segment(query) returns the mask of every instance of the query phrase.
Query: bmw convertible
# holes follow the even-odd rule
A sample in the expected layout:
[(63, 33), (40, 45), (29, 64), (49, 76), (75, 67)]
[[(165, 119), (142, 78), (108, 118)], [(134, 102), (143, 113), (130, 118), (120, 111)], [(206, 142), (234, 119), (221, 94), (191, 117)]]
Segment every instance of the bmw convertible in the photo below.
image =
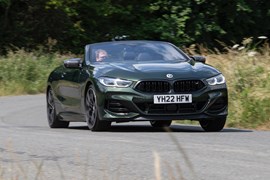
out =
[(46, 96), (48, 121), (50, 128), (67, 128), (70, 122), (86, 122), (90, 130), (95, 131), (108, 130), (113, 122), (149, 121), (152, 127), (159, 127), (170, 126), (173, 120), (197, 120), (205, 131), (222, 131), (226, 122), (228, 107), (228, 100), (226, 83), (225, 78), (220, 71), (205, 63), (205, 58), (201, 56), (190, 56), (186, 54), (180, 49), (171, 43), (159, 41), (150, 41), (134, 40), (132, 41), (116, 41), (95, 43), (86, 45), (84, 52), (84, 57), (65, 60), (63, 64), (52, 71), (48, 78)]

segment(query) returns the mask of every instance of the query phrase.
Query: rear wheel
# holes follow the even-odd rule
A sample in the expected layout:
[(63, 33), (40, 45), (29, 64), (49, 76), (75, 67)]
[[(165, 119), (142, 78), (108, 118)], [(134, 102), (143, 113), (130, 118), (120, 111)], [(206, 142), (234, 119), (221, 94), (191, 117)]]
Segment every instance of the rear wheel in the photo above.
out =
[(47, 113), (48, 123), (51, 128), (67, 128), (69, 126), (69, 122), (67, 121), (60, 121), (59, 118), (56, 113), (55, 105), (53, 95), (52, 89), (49, 89), (47, 95)]
[(102, 121), (99, 119), (97, 106), (96, 97), (96, 95), (93, 86), (90, 86), (87, 92), (85, 102), (86, 120), (88, 126), (90, 130), (95, 131), (100, 131), (109, 129), (111, 125), (111, 122), (107, 121)]
[(200, 120), (200, 124), (203, 129), (208, 132), (217, 132), (222, 130), (223, 129), (226, 122), (226, 117), (222, 118), (210, 119), (206, 119)]
[(154, 127), (169, 127), (171, 125), (172, 121), (170, 120), (168, 121), (150, 121), (151, 126)]

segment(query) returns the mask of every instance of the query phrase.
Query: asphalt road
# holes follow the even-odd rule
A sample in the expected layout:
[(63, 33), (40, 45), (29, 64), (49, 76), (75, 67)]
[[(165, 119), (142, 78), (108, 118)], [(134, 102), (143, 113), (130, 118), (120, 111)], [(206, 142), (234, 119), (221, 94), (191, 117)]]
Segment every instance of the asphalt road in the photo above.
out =
[(110, 132), (92, 132), (88, 130), (85, 123), (72, 123), (68, 129), (50, 129), (47, 124), (45, 102), (45, 95), (0, 97), (0, 180), (5, 179), (99, 179), (111, 180), (164, 179), (177, 179), (234, 180), (270, 180), (270, 132), (227, 128), (217, 133), (206, 133), (198, 126), (192, 126), (173, 124), (170, 133), (160, 129), (154, 129), (147, 123), (136, 123), (114, 124)]

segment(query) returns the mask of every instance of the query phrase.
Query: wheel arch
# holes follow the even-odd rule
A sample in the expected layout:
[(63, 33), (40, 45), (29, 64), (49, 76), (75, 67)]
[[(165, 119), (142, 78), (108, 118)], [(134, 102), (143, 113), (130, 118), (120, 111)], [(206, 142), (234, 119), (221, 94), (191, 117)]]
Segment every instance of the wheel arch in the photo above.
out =
[(87, 81), (84, 89), (84, 92), (82, 92), (83, 98), (82, 96), (81, 103), (82, 106), (85, 110), (85, 100), (87, 91), (90, 86), (93, 85), (93, 81), (92, 83), (89, 79), (89, 81)]
[(88, 89), (92, 84), (93, 86), (93, 82), (92, 82), (89, 80), (86, 84), (84, 90), (84, 97), (86, 97), (86, 94)]
[[(52, 96), (54, 97), (52, 97), (54, 100), (55, 102), (57, 99), (55, 96), (55, 94), (52, 84), (48, 83), (47, 85), (46, 92), (46, 101), (48, 101), (48, 94), (51, 89), (52, 91)], [(58, 116), (59, 114), (59, 108), (58, 110), (59, 106), (55, 106), (56, 115)]]
[(46, 96), (51, 88), (52, 90), (52, 86), (49, 84), (48, 83), (46, 90)]

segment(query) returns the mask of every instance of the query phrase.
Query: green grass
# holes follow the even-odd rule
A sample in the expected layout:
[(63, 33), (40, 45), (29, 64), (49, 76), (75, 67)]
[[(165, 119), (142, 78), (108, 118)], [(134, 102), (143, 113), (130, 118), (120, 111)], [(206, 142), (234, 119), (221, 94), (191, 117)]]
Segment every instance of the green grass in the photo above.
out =
[[(206, 56), (208, 64), (212, 65), (220, 70), (226, 77), (229, 93), (229, 114), (227, 123), (227, 127), (249, 128), (270, 129), (270, 48), (266, 43), (265, 46), (259, 49), (253, 50), (247, 47), (241, 50), (231, 48), (227, 48), (227, 53), (210, 52), (206, 49), (200, 48), (202, 55)], [(26, 52), (23, 50), (19, 50), (15, 52), (10, 52), (6, 57), (0, 57), (0, 96), (8, 95), (31, 94), (41, 93), (45, 92), (46, 83), (49, 73), (65, 59), (73, 56), (69, 55), (47, 54), (40, 52)], [(189, 49), (191, 54), (192, 49)]]
[(262, 47), (255, 50), (247, 47), (241, 50), (236, 50), (232, 48), (228, 48), (228, 53), (215, 53), (207, 54), (207, 63), (216, 67), (225, 75), (228, 87), (229, 95), (229, 114), (227, 124), (230, 127), (254, 128), (263, 129), (270, 129), (270, 49), (267, 43)]
[(36, 52), (28, 53), (23, 50), (19, 50), (15, 52), (11, 52), (5, 57), (0, 57), (0, 96), (8, 95), (31, 94), (41, 93), (45, 91), (46, 83), (49, 73), (65, 59), (67, 59), (67, 56), (61, 56), (57, 54), (47, 54)]

